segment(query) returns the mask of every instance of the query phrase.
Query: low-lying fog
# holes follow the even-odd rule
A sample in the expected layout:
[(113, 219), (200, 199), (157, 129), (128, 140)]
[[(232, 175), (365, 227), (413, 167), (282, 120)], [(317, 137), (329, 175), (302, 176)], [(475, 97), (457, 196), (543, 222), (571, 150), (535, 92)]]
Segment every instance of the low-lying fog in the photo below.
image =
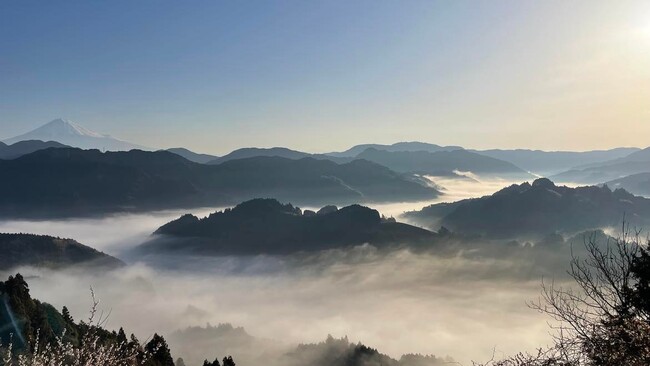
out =
[[(168, 210), (147, 213), (129, 214), (121, 214), (100, 218), (95, 217), (89, 218), (32, 221), (28, 220), (0, 220), (0, 233), (26, 233), (53, 236), (72, 239), (106, 253), (118, 256), (124, 250), (140, 244), (160, 226), (185, 214), (189, 210)], [(203, 208), (190, 210), (193, 214), (203, 217), (212, 212), (224, 209), (220, 208)]]
[[(338, 337), (347, 336), (397, 358), (404, 353), (448, 355), (465, 365), (471, 364), (470, 360), (485, 361), (491, 359), (493, 351), (509, 354), (542, 346), (549, 341), (547, 319), (526, 306), (526, 302), (538, 298), (541, 276), (531, 271), (532, 262), (510, 258), (438, 255), (401, 250), (382, 254), (369, 245), (346, 250), (335, 250), (310, 256), (268, 257), (181, 258), (184, 265), (175, 268), (132, 262), (127, 268), (100, 276), (78, 272), (20, 269), (28, 278), (32, 295), (57, 307), (68, 306), (76, 319), (86, 318), (90, 305), (89, 286), (93, 286), (105, 310), (111, 310), (108, 328), (123, 326), (142, 340), (157, 332), (165, 334), (193, 325), (228, 323), (243, 327), (252, 335), (291, 344), (323, 341), (328, 334)], [(24, 232), (69, 237), (116, 256), (124, 250), (142, 242), (156, 228), (186, 211), (168, 211), (146, 214), (120, 215), (106, 218), (59, 221), (0, 221), (0, 232)], [(434, 202), (448, 201), (488, 194), (512, 183), (504, 181), (435, 180), (446, 188), (447, 194)], [(419, 202), (406, 204), (373, 205), (387, 216), (397, 216), (404, 211), (418, 209), (433, 202)], [(211, 357), (224, 355), (218, 350), (196, 350)], [(215, 209), (200, 209), (195, 214), (204, 215)]]
[[(429, 254), (415, 254), (405, 250), (382, 255), (370, 247), (360, 247), (347, 252), (336, 251), (322, 254), (319, 260), (310, 259), (309, 264), (288, 266), (283, 258), (227, 258), (195, 261), (195, 272), (162, 270), (136, 264), (101, 277), (85, 274), (22, 269), (24, 275), (39, 277), (28, 279), (32, 295), (60, 308), (66, 304), (77, 319), (86, 318), (90, 304), (89, 285), (93, 286), (102, 301), (102, 309), (111, 311), (109, 327), (123, 326), (143, 340), (157, 332), (167, 334), (190, 325), (216, 324), (226, 322), (243, 327), (253, 335), (289, 343), (323, 341), (328, 334), (362, 342), (394, 357), (407, 353), (449, 355), (466, 365), (472, 360), (489, 360), (495, 347), (500, 354), (532, 349), (548, 342), (547, 319), (527, 307), (525, 302), (536, 298), (540, 288), (539, 278), (523, 281), (519, 274), (527, 271), (531, 263), (520, 263), (506, 259), (471, 259), (459, 257), (445, 258)], [(236, 267), (237, 271), (222, 270)]]

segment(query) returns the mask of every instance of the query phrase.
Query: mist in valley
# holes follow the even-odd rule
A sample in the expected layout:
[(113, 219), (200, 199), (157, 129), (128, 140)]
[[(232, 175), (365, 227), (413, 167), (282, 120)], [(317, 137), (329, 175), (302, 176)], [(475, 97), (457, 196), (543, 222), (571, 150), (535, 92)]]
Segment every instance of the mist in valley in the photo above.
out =
[[(416, 254), (406, 250), (383, 253), (369, 246), (320, 254), (318, 258), (306, 258), (302, 264), (299, 258), (221, 258), (196, 260), (190, 257), (177, 259), (189, 261), (182, 271), (159, 269), (149, 265), (133, 264), (124, 269), (102, 275), (62, 271), (19, 269), (29, 280), (32, 295), (59, 308), (66, 305), (76, 319), (86, 318), (91, 303), (89, 287), (93, 287), (101, 302), (101, 309), (110, 314), (108, 328), (124, 327), (144, 340), (156, 332), (167, 335), (185, 327), (224, 323), (242, 326), (253, 336), (275, 340), (285, 345), (321, 341), (329, 334), (338, 337), (348, 336), (352, 341), (360, 341), (396, 358), (405, 353), (448, 355), (466, 364), (471, 360), (488, 360), (493, 348), (505, 353), (532, 349), (548, 341), (546, 318), (527, 308), (526, 301), (535, 299), (539, 291), (539, 276), (529, 274), (530, 262), (492, 258), (442, 257), (427, 253)], [(195, 350), (206, 357), (226, 352), (215, 349)], [(246, 356), (233, 354), (236, 359)]]
[[(75, 270), (16, 269), (29, 278), (32, 295), (59, 308), (67, 305), (75, 319), (86, 319), (91, 302), (89, 287), (93, 287), (101, 301), (101, 307), (109, 317), (108, 328), (124, 328), (145, 340), (155, 332), (168, 336), (173, 355), (194, 361), (230, 353), (245, 364), (255, 365), (270, 352), (279, 357), (298, 343), (322, 342), (329, 335), (338, 338), (347, 336), (351, 342), (361, 342), (395, 358), (411, 353), (433, 354), (439, 357), (449, 356), (467, 366), (471, 360), (488, 360), (494, 352), (508, 354), (523, 350), (532, 350), (550, 341), (546, 318), (527, 307), (526, 302), (538, 298), (541, 276), (556, 276), (562, 281), (568, 251), (557, 254), (555, 248), (544, 251), (544, 255), (507, 247), (505, 243), (466, 243), (416, 252), (406, 248), (382, 250), (366, 244), (352, 248), (281, 256), (242, 256), (204, 257), (165, 255), (143, 258), (126, 256), (128, 249), (143, 242), (156, 228), (187, 211), (166, 211), (143, 214), (118, 215), (102, 218), (49, 221), (0, 221), (0, 231), (40, 233), (72, 238), (125, 260), (128, 267), (102, 274)], [(227, 349), (215, 349), (215, 342), (205, 341), (202, 347), (186, 355), (188, 346), (176, 332), (191, 326), (217, 325), (222, 322), (242, 327), (257, 340), (255, 344), (216, 343)], [(503, 180), (486, 181), (474, 178), (461, 180), (433, 180), (448, 193), (435, 202), (480, 196), (491, 193), (511, 183)], [(372, 206), (387, 216), (398, 216), (401, 212), (421, 208), (433, 201)], [(196, 209), (194, 213), (203, 217), (216, 209)]]

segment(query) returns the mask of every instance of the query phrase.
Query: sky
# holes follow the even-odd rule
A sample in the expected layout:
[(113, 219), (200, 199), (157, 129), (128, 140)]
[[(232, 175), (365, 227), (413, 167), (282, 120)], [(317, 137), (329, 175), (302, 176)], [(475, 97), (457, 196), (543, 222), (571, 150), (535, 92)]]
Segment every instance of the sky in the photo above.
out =
[(628, 146), (648, 147), (650, 131), (650, 1), (418, 1), (414, 0), (238, 1), (56, 1), (0, 0), (0, 139), (22, 134), (60, 116), (89, 128), (146, 146), (161, 148), (183, 146), (199, 152), (222, 154), (241, 146), (283, 146), (311, 152), (338, 151), (360, 143), (389, 143), (414, 140), (473, 148), (536, 148), (550, 150), (582, 150)]

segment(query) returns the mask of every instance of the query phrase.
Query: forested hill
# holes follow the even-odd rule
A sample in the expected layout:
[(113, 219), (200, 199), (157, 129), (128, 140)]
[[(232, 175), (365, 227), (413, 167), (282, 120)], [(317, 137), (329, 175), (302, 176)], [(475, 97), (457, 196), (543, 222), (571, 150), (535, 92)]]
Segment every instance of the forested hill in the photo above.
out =
[(454, 231), (470, 234), (479, 234), (497, 238), (509, 238), (523, 236), (540, 238), (551, 233), (559, 232), (569, 234), (585, 230), (614, 227), (618, 227), (624, 219), (630, 224), (645, 228), (650, 222), (650, 200), (633, 195), (622, 189), (611, 190), (608, 186), (601, 187), (593, 186), (574, 188), (556, 185), (548, 179), (540, 178), (531, 183), (525, 183), (505, 188), (489, 196), (450, 203), (435, 204), (416, 211), (405, 214), (405, 218), (433, 228), (444, 226)]
[(191, 215), (186, 215), (159, 228), (155, 233), (153, 240), (143, 245), (140, 249), (150, 253), (174, 252), (213, 254), (283, 254), (304, 251), (312, 251), (370, 243), (376, 245), (401, 244), (430, 244), (436, 239), (436, 234), (420, 228), (382, 218), (377, 211), (363, 206), (354, 205), (338, 209), (333, 206), (327, 206), (317, 212), (307, 210), (303, 211), (290, 204), (283, 204), (273, 199), (255, 199), (241, 204), (232, 209), (214, 213), (206, 218), (200, 219)]
[(198, 164), (166, 151), (149, 152), (134, 150), (127, 152), (105, 152), (67, 148), (57, 148), (38, 151), (13, 160), (0, 161), (0, 214), (4, 216), (45, 216), (98, 214), (108, 212), (133, 211), (232, 204), (257, 197), (273, 197), (302, 204), (347, 203), (379, 201), (405, 201), (431, 199), (440, 194), (435, 189), (377, 164), (362, 160), (342, 164), (310, 158), (295, 160), (277, 157), (258, 157), (234, 160), (217, 165)]
[(81, 267), (96, 270), (105, 270), (119, 268), (125, 264), (118, 259), (72, 240), (46, 236), (27, 234), (0, 234), (0, 270), (6, 270), (23, 266), (59, 268)]

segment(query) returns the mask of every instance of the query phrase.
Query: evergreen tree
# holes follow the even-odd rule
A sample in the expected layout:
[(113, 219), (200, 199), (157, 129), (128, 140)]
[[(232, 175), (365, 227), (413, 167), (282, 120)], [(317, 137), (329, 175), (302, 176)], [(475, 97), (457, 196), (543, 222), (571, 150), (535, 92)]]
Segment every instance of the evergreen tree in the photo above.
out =
[(204, 361), (203, 366), (221, 366), (217, 357), (213, 362), (210, 362), (207, 360)]
[(67, 324), (74, 324), (74, 321), (69, 312), (68, 308), (65, 306), (63, 306), (62, 311), (62, 315)]
[(164, 338), (156, 333), (148, 343), (145, 347), (145, 351), (149, 354), (150, 358), (146, 361), (146, 366), (175, 366), (170, 350), (167, 343)]
[(117, 340), (118, 344), (123, 345), (124, 343), (124, 345), (128, 343), (128, 340), (124, 330), (121, 326), (117, 334)]

